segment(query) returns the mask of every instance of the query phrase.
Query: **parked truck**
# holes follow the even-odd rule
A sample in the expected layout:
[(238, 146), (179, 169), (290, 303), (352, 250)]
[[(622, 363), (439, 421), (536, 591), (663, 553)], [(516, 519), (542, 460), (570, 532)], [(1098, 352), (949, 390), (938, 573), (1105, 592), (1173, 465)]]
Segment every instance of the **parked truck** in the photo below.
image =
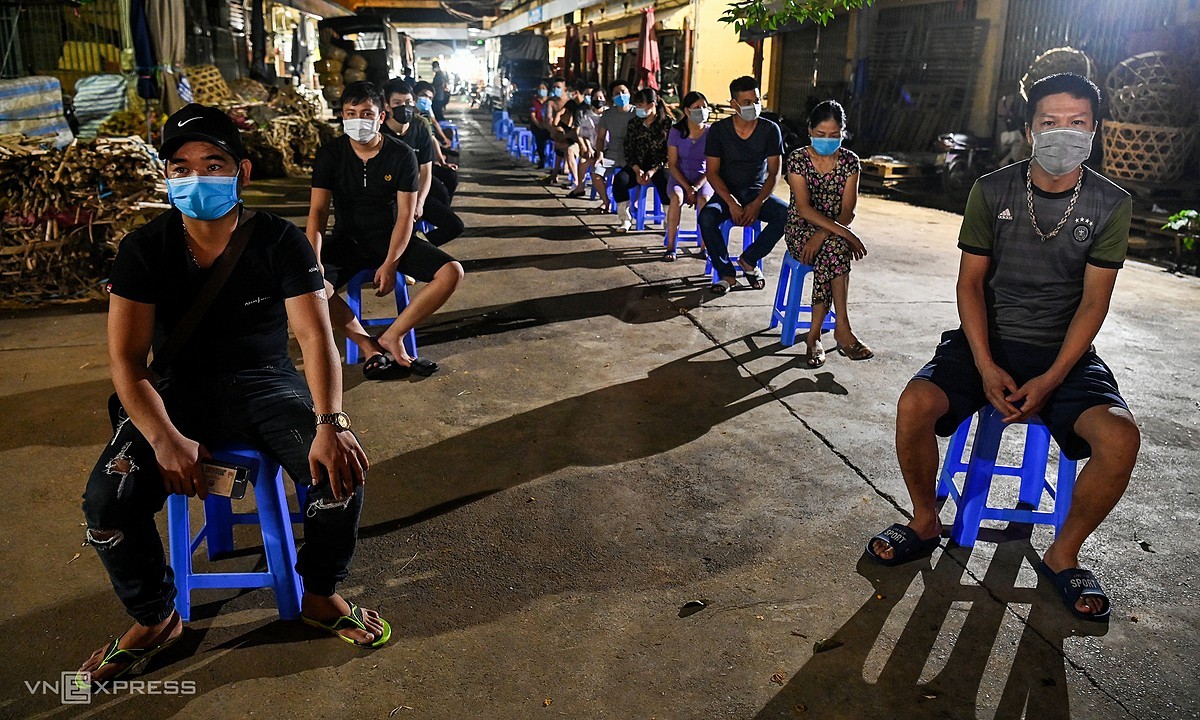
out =
[(506, 108), (517, 122), (528, 122), (530, 103), (538, 82), (547, 78), (550, 71), (548, 38), (530, 31), (505, 35), (488, 40), (488, 57), (489, 79), (485, 102), (494, 109)]

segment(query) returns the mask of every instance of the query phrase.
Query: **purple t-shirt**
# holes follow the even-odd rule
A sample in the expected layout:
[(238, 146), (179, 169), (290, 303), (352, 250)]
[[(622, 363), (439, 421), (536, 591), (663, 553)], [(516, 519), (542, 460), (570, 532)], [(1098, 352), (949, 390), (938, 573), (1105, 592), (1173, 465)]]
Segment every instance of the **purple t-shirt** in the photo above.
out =
[(677, 148), (679, 169), (688, 181), (694, 183), (704, 175), (706, 167), (706, 154), (705, 149), (708, 130), (707, 126), (698, 138), (692, 139), (674, 127), (669, 131), (668, 146)]

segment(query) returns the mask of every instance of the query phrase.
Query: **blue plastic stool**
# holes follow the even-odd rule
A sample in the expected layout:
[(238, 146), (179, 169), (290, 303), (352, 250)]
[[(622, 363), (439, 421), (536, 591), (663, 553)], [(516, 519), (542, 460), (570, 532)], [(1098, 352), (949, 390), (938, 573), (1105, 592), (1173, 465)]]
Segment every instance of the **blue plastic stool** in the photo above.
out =
[[(303, 523), (303, 512), (291, 513), (288, 507), (280, 465), (261, 452), (247, 445), (233, 444), (212, 450), (213, 458), (249, 468), (257, 506), (257, 512), (233, 512), (230, 498), (209, 495), (204, 502), (204, 525), (193, 539), (191, 535), (188, 496), (172, 493), (167, 499), (170, 564), (174, 572), (176, 589), (175, 607), (183, 621), (190, 621), (191, 592), (198, 589), (254, 588), (267, 587), (273, 588), (280, 617), (285, 620), (295, 619), (300, 613), (303, 588), (301, 579), (295, 570), (296, 554), (292, 523)], [(264, 551), (268, 568), (266, 572), (194, 572), (191, 558), (202, 540), (206, 543), (209, 560), (233, 550), (233, 526), (237, 524), (259, 524), (262, 534)], [(300, 510), (305, 506), (305, 488), (296, 484)]]
[[(370, 269), (361, 271), (352, 277), (346, 288), (347, 302), (356, 317), (364, 327), (389, 326), (395, 321), (394, 317), (363, 319), (361, 308), (361, 290), (363, 285), (374, 281), (374, 273)], [(398, 316), (409, 305), (409, 297), (408, 290), (404, 275), (398, 272), (394, 292)], [(414, 329), (410, 329), (405, 335), (402, 341), (405, 349), (411, 357), (418, 357)], [(358, 363), (360, 355), (358, 347), (349, 337), (346, 341), (346, 364)]]
[(553, 141), (551, 140), (547, 140), (543, 147), (543, 163), (542, 168), (548, 170), (553, 171), (557, 164), (557, 157)]
[[(699, 227), (699, 215), (700, 209), (696, 208), (696, 225), (694, 229), (688, 230), (681, 227), (677, 230), (676, 237), (676, 246), (678, 247), (680, 243), (694, 242), (697, 247), (703, 247), (703, 241)], [(664, 247), (669, 247), (669, 236), (665, 227), (664, 229), (663, 243)]]
[(613, 188), (616, 171), (606, 174), (606, 196), (607, 202), (606, 207), (606, 211), (615, 215), (618, 211)]
[[(810, 330), (812, 326), (811, 317), (812, 305), (801, 305), (805, 277), (811, 273), (813, 268), (798, 261), (789, 252), (785, 252), (781, 266), (777, 290), (768, 328), (773, 329), (782, 323), (781, 344), (785, 347), (793, 346), (800, 330)], [(831, 307), (826, 315), (821, 327), (823, 332), (833, 330), (837, 319)]]
[(509, 153), (514, 157), (523, 158), (533, 163), (535, 157), (534, 144), (534, 138), (532, 133), (528, 128), (522, 127), (514, 127), (510, 133), (508, 149)]
[(514, 126), (514, 122), (508, 117), (506, 112), (505, 117), (500, 120), (495, 130), (496, 138), (499, 140), (506, 140)]
[(493, 135), (499, 140), (506, 140), (508, 136), (508, 132), (504, 128), (504, 122), (507, 121), (511, 122), (509, 114), (506, 110), (493, 110), (492, 129)]
[[(742, 227), (742, 252), (757, 240), (761, 232), (761, 221), (756, 221), (750, 225)], [(727, 248), (728, 248), (730, 232), (735, 226), (731, 220), (726, 220), (720, 227)], [(710, 257), (707, 261), (705, 273), (711, 276), (714, 284), (721, 281), (717, 271), (714, 267)], [(735, 269), (735, 276), (739, 273), (745, 275), (738, 263), (739, 257), (731, 254), (729, 258)], [(759, 270), (763, 270), (763, 263), (761, 259), (756, 263)]]
[(460, 146), (459, 139), (459, 132), (457, 127), (453, 122), (446, 120), (438, 122), (444, 133), (447, 133), (451, 142), (451, 150), (459, 150)]
[[(630, 199), (635, 221), (635, 229), (641, 231), (645, 229), (648, 215), (652, 222), (662, 224), (665, 219), (665, 213), (663, 209), (662, 201), (654, 185), (636, 185), (636, 193), (631, 193)], [(654, 192), (653, 212), (649, 210), (648, 192)]]
[(530, 129), (521, 127), (518, 143), (519, 156), (532, 163), (536, 161), (535, 137)]
[[(947, 497), (954, 498), (957, 508), (950, 538), (961, 547), (974, 546), (982, 520), (989, 520), (1052, 525), (1057, 535), (1069, 511), (1078, 463), (1060, 454), (1056, 484), (1052, 488), (1046, 477), (1051, 437), (1048, 429), (1036, 418), (1025, 422), (1026, 438), (1020, 466), (996, 466), (1001, 437), (1006, 426), (996, 408), (988, 406), (980, 410), (975, 437), (968, 460), (964, 462), (963, 458), (973, 418), (965, 419), (951, 439), (939, 479), (937, 494), (939, 501)], [(986, 505), (993, 476), (1014, 476), (1021, 480), (1017, 508), (1000, 508)], [(1044, 490), (1054, 503), (1050, 511), (1038, 510)], [(954, 482), (955, 475), (963, 473), (965, 477), (961, 494)]]

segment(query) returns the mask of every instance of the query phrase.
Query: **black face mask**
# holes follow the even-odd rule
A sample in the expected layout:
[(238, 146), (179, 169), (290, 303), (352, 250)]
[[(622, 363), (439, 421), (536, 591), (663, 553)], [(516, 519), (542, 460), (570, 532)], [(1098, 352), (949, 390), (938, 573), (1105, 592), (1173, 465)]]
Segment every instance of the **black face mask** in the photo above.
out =
[(408, 105), (403, 105), (392, 108), (392, 113), (394, 121), (401, 125), (406, 125), (412, 120), (413, 114), (413, 107)]

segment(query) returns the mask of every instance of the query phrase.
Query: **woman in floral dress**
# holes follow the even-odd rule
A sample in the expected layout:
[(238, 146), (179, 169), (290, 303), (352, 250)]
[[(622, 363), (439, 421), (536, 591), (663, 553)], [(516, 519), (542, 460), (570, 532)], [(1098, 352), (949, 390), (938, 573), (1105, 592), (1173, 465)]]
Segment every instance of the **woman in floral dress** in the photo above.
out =
[(849, 227), (854, 217), (860, 171), (859, 157), (841, 146), (845, 128), (845, 116), (842, 105), (830, 99), (817, 105), (811, 113), (808, 124), (811, 145), (793, 151), (786, 160), (786, 172), (792, 194), (785, 234), (788, 249), (794, 258), (813, 267), (812, 322), (807, 338), (807, 362), (810, 367), (819, 367), (825, 363), (825, 352), (821, 342), (821, 327), (831, 303), (836, 311), (834, 335), (839, 353), (853, 360), (863, 360), (873, 357), (873, 352), (857, 338), (850, 325), (847, 309), (848, 277), (852, 260), (861, 260), (867, 253), (864, 244)]

